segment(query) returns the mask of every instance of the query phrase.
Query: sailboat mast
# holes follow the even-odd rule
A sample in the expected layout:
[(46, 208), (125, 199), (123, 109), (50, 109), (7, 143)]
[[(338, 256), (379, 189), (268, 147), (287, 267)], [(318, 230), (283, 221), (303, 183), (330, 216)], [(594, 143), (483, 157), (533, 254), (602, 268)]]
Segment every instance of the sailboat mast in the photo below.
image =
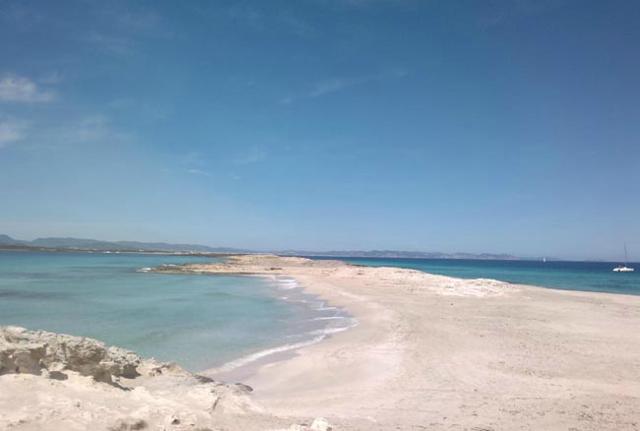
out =
[(628, 258), (626, 242), (624, 243), (625, 259), (625, 266), (628, 262)]

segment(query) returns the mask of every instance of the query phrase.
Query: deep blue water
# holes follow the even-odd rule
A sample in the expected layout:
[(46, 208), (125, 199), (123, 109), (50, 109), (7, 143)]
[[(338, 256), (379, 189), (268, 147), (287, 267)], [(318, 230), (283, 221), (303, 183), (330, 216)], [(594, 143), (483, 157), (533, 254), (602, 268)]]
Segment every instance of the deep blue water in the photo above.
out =
[(7, 252), (0, 251), (0, 325), (13, 325), (90, 337), (133, 350), (144, 356), (177, 362), (190, 370), (203, 370), (264, 350), (309, 339), (308, 332), (322, 330), (327, 324), (316, 317), (336, 314), (336, 310), (317, 311), (323, 304), (291, 288), (291, 280), (268, 280), (255, 277), (164, 274), (139, 272), (140, 268), (191, 262), (210, 262), (215, 259), (198, 257), (132, 254), (114, 254)]
[(611, 271), (617, 265), (613, 263), (603, 262), (525, 261), (479, 260), (429, 259), (362, 258), (337, 258), (351, 263), (372, 266), (386, 266), (408, 268), (424, 271), (430, 273), (462, 278), (488, 278), (515, 283), (570, 290), (605, 292), (640, 295), (640, 263), (627, 264), (637, 269), (632, 273), (615, 273)]

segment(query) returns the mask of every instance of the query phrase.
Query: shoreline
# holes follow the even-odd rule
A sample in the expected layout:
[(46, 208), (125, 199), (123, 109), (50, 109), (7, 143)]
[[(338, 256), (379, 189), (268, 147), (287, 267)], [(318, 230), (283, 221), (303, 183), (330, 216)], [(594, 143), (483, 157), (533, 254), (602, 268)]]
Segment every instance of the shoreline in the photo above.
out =
[[(279, 362), (285, 361), (301, 354), (299, 351), (319, 343), (328, 341), (331, 337), (344, 331), (351, 330), (359, 324), (357, 317), (353, 317), (353, 324), (334, 332), (328, 332), (310, 339), (290, 344), (282, 344), (254, 352), (229, 361), (217, 367), (201, 370), (198, 374), (213, 378), (218, 378), (223, 381), (234, 381), (247, 380), (259, 373), (260, 368)], [(339, 262), (348, 266), (359, 268), (377, 268), (395, 270), (404, 270), (421, 272), (430, 276), (448, 278), (460, 281), (469, 280), (493, 283), (503, 283), (511, 286), (528, 289), (541, 289), (553, 291), (562, 294), (576, 293), (580, 297), (581, 293), (636, 297), (640, 295), (624, 293), (568, 289), (538, 285), (517, 283), (489, 278), (464, 278), (430, 273), (417, 269), (387, 266), (370, 266), (346, 261), (330, 256), (323, 256), (319, 261), (332, 262)], [(253, 272), (235, 271), (217, 271), (211, 272), (207, 270), (183, 270), (186, 266), (204, 264), (188, 264), (169, 265), (161, 268), (143, 268), (146, 272), (171, 273), (249, 277), (256, 277), (274, 281), (279, 277), (289, 277), (298, 281), (297, 277), (285, 272), (275, 275), (266, 270)], [(249, 255), (237, 254), (231, 254), (226, 256), (219, 256), (224, 259), (246, 256), (252, 257), (273, 256), (254, 254)], [(282, 258), (306, 259), (315, 260), (314, 256), (283, 256), (273, 255)], [(305, 292), (309, 292), (308, 286), (298, 282), (298, 288)], [(309, 293), (322, 301), (323, 297), (318, 293)], [(331, 302), (325, 300), (328, 306)], [(335, 308), (346, 308), (346, 307), (331, 307)]]
[(403, 268), (354, 266), (343, 262), (262, 255), (233, 256), (222, 262), (156, 268), (154, 272), (281, 277), (292, 278), (306, 293), (347, 311), (360, 324), (327, 337), (320, 342), (269, 355), (236, 370), (239, 384), (223, 384), (205, 375), (194, 375), (167, 364), (154, 365), (143, 377), (119, 380), (126, 390), (70, 373), (67, 381), (27, 374), (0, 375), (0, 414), (0, 428), (4, 420), (17, 430), (52, 429), (161, 429), (178, 431), (198, 428), (252, 431), (367, 430), (534, 430), (639, 430), (640, 420), (640, 296), (572, 291), (510, 284), (493, 280), (456, 279)]
[[(215, 367), (201, 370), (197, 373), (220, 381), (243, 382), (257, 373), (259, 369), (272, 363), (286, 360), (297, 355), (299, 350), (322, 342), (336, 334), (352, 329), (359, 324), (358, 320), (345, 309), (333, 305), (318, 295), (309, 292), (305, 287), (292, 277), (284, 275), (233, 273), (226, 273), (218, 275), (245, 277), (257, 277), (272, 282), (275, 296), (279, 300), (289, 303), (304, 303), (311, 313), (318, 313), (324, 311), (333, 311), (333, 316), (315, 316), (309, 321), (326, 322), (322, 327), (298, 334), (302, 339), (289, 343), (282, 343), (235, 358)], [(331, 326), (332, 321), (343, 321), (348, 322), (346, 326)], [(310, 304), (311, 300), (322, 303), (322, 307), (316, 308)], [(300, 296), (310, 297), (310, 299), (299, 299)], [(290, 299), (291, 294), (296, 299)], [(285, 296), (286, 292), (292, 292)]]
[[(575, 291), (507, 283), (494, 280), (459, 279), (400, 268), (355, 266), (338, 261), (264, 256), (231, 257), (223, 264), (188, 265), (180, 269), (196, 273), (269, 276), (275, 273), (295, 278), (305, 290), (349, 311), (360, 323), (357, 327), (326, 338), (322, 342), (296, 349), (284, 358), (259, 364), (245, 382), (255, 388), (254, 399), (275, 415), (324, 415), (337, 422), (359, 426), (396, 427), (410, 429), (420, 423), (430, 423), (432, 429), (468, 429), (473, 426), (489, 429), (514, 429), (524, 422), (540, 429), (567, 429), (577, 425), (581, 429), (635, 429), (633, 417), (640, 417), (640, 339), (635, 329), (640, 321), (640, 297), (615, 293)], [(612, 414), (611, 399), (618, 404)]]

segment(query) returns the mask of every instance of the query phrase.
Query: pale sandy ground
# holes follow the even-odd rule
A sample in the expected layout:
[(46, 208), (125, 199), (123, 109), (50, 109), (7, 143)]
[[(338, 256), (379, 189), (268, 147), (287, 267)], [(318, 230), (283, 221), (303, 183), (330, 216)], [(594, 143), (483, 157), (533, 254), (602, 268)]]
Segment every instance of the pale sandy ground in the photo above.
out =
[[(325, 416), (336, 430), (635, 430), (640, 428), (640, 297), (596, 293), (572, 292), (512, 285), (488, 280), (462, 280), (393, 268), (363, 268), (337, 262), (263, 256), (241, 256), (224, 264), (192, 265), (174, 270), (204, 273), (227, 273), (293, 276), (310, 292), (352, 312), (360, 324), (314, 345), (300, 349), (294, 357), (261, 365), (244, 381), (256, 390), (249, 396), (231, 397), (212, 413), (209, 397), (192, 395), (203, 390), (200, 386), (172, 390), (165, 382), (123, 393), (99, 383), (76, 385), (30, 376), (0, 376), (0, 427), (3, 415), (25, 413), (25, 423), (13, 422), (14, 429), (82, 429), (82, 424), (91, 423), (91, 429), (101, 429), (108, 422), (81, 420), (86, 415), (147, 419), (147, 429), (178, 429), (168, 423), (176, 410), (182, 413), (180, 429), (195, 429), (205, 423), (209, 429), (248, 430), (288, 428), (291, 424), (310, 423), (314, 417)], [(47, 419), (37, 422), (26, 420), (46, 404), (60, 405), (58, 423), (69, 423), (70, 417), (80, 425), (73, 427), (37, 428)]]
[[(640, 297), (597, 293), (572, 292), (514, 285), (486, 280), (461, 280), (402, 269), (357, 267), (333, 262), (313, 262), (292, 258), (241, 257), (232, 261), (232, 266), (216, 265), (193, 270), (263, 274), (281, 273), (293, 276), (309, 291), (349, 310), (361, 322), (358, 326), (305, 349), (294, 358), (264, 366), (246, 382), (256, 388), (255, 399), (275, 414), (309, 416), (324, 415), (337, 424), (365, 429), (496, 430), (640, 430)], [(356, 418), (370, 419), (370, 425)]]

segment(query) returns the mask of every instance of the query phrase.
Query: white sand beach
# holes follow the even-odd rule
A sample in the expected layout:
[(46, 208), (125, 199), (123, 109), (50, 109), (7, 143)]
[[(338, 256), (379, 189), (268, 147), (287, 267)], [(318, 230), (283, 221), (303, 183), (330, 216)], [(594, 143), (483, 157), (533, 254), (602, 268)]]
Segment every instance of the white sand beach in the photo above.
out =
[[(629, 430), (640, 429), (640, 297), (600, 293), (574, 292), (508, 284), (491, 280), (462, 280), (403, 269), (358, 267), (340, 262), (252, 255), (233, 257), (220, 264), (192, 265), (168, 270), (209, 274), (287, 275), (295, 278), (307, 291), (351, 312), (359, 324), (320, 342), (234, 371), (254, 390), (250, 392), (235, 386), (214, 385), (180, 372), (181, 378), (156, 377), (116, 378), (135, 390), (125, 390), (70, 371), (66, 381), (28, 374), (14, 374), (4, 369), (0, 378), (0, 428), (22, 430), (47, 429), (226, 429), (230, 430), (287, 429), (328, 429), (327, 423), (313, 418), (324, 417), (334, 430)], [(211, 407), (220, 397), (223, 408)], [(217, 378), (215, 370), (204, 374)]]

